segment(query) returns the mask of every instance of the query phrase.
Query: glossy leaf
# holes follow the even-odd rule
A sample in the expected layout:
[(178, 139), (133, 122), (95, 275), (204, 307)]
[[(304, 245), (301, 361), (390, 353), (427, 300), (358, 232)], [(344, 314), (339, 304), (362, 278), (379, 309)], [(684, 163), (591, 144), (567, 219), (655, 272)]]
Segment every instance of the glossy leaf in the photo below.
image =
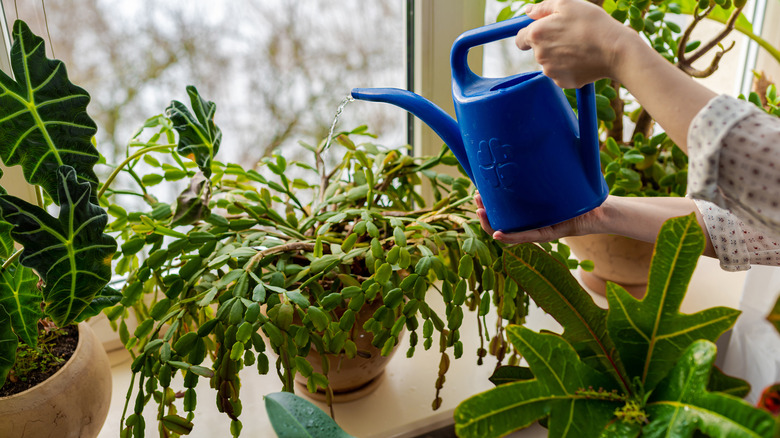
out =
[(108, 286), (106, 286), (95, 296), (89, 304), (78, 316), (74, 322), (81, 322), (97, 315), (104, 309), (111, 307), (119, 303), (123, 297), (122, 293)]
[(2, 386), (15, 361), (18, 344), (18, 338), (13, 331), (11, 319), (9, 315), (0, 304), (0, 386)]
[(715, 344), (705, 340), (698, 340), (691, 344), (665, 379), (659, 383), (648, 402), (647, 409), (652, 422), (643, 428), (643, 437), (666, 437), (670, 436), (691, 437), (697, 429), (708, 436), (774, 437), (775, 420), (769, 413), (755, 408), (744, 401), (730, 395), (708, 392), (706, 387), (716, 354)]
[(549, 415), (548, 425), (550, 437), (597, 437), (611, 419), (616, 408), (620, 406), (619, 402), (586, 397), (584, 392), (598, 387), (608, 393), (618, 388), (610, 377), (595, 370), (581, 361), (572, 347), (560, 335), (536, 333), (521, 326), (512, 325), (507, 328), (508, 339), (528, 363), (535, 379), (506, 384), (470, 398), (459, 405), (455, 411), (456, 433), (462, 437), (497, 437), (527, 426)]
[(185, 105), (178, 101), (173, 101), (166, 111), (179, 135), (177, 150), (179, 154), (193, 160), (206, 177), (211, 177), (211, 163), (219, 148), (222, 137), (221, 131), (215, 124), (213, 119), (217, 106), (212, 102), (204, 100), (199, 94), (196, 88), (188, 85), (187, 92), (190, 97), (191, 105), (194, 115), (189, 111)]
[(572, 275), (568, 268), (551, 257), (537, 245), (529, 244), (521, 244), (510, 248), (504, 252), (503, 261), (507, 276), (512, 279), (533, 299), (535, 303), (559, 322), (564, 328), (563, 337), (574, 346), (585, 362), (609, 373), (628, 392), (629, 382), (625, 379), (626, 373), (616, 351), (616, 346), (607, 332), (606, 317), (607, 311), (597, 306), (593, 300)]
[(198, 172), (192, 179), (188, 188), (183, 191), (177, 198), (177, 204), (173, 220), (172, 225), (188, 225), (202, 219), (210, 217), (211, 211), (208, 205), (211, 197), (211, 182), (202, 172)]
[(43, 296), (47, 305), (45, 311), (57, 325), (63, 326), (73, 322), (92, 301), (95, 295), (107, 284), (111, 276), (111, 261), (117, 247), (116, 241), (104, 232), (108, 217), (104, 210), (90, 201), (90, 184), (77, 181), (76, 172), (67, 165), (57, 169), (59, 196), (62, 202), (58, 218), (54, 218), (41, 208), (9, 195), (0, 195), (0, 209), (5, 220), (14, 225), (12, 236), (25, 247), (20, 257), (20, 263), (35, 270), (45, 281)]
[(32, 270), (15, 263), (0, 272), (0, 306), (4, 307), (10, 318), (14, 332), (26, 344), (32, 347), (37, 346), (38, 328), (38, 321), (43, 315), (41, 310), (42, 294), (37, 285), (39, 278)]
[[(12, 228), (11, 224), (4, 221), (0, 220), (0, 259), (7, 259), (15, 252), (14, 242), (10, 234)], [(5, 192), (4, 190), (0, 194), (4, 194)]]
[(40, 185), (49, 195), (55, 203), (60, 204), (56, 170), (62, 165), (69, 165), (76, 170), (79, 181), (88, 182), (95, 198), (98, 179), (92, 167), (99, 159), (99, 154), (91, 142), (97, 130), (95, 123), (87, 114), (86, 108), (91, 98), (87, 92), (69, 81), (64, 64), (60, 61), (46, 59), (44, 41), (32, 33), (24, 22), (18, 20), (14, 23), (13, 32), (14, 41), (11, 51), (11, 64), (15, 80), (0, 72), (0, 150), (0, 156), (7, 166), (20, 164), (26, 179), (33, 184)]
[(265, 396), (265, 406), (271, 425), (279, 438), (353, 438), (338, 426), (335, 421), (316, 406), (306, 400), (287, 392), (271, 393)]
[(734, 324), (740, 311), (723, 307), (711, 308), (691, 315), (681, 314), (679, 310), (698, 259), (704, 248), (704, 237), (694, 215), (668, 220), (661, 228), (651, 265), (646, 295), (643, 300), (637, 300), (616, 284), (608, 284), (607, 297), (610, 309), (607, 324), (630, 376), (639, 378), (648, 393), (666, 375), (686, 348), (697, 339), (714, 341)]

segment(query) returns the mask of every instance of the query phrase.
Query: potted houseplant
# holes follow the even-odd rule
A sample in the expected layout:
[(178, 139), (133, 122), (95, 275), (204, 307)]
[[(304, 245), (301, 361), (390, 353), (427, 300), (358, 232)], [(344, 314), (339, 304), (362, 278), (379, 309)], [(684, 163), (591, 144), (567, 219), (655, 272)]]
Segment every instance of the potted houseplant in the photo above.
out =
[[(518, 358), (505, 341), (503, 329), (508, 322), (523, 322), (528, 300), (513, 282), (506, 281), (499, 263), (503, 248), (486, 237), (472, 214), (473, 191), (468, 180), (439, 173), (434, 166), (456, 166), (456, 159), (445, 149), (436, 157), (413, 158), (402, 149), (390, 149), (373, 144), (365, 126), (331, 136), (316, 147), (303, 144), (300, 149), (313, 157), (312, 162), (292, 161), (278, 153), (264, 159), (258, 170), (216, 160), (222, 134), (214, 122), (215, 105), (201, 98), (193, 87), (189, 88), (192, 112), (175, 100), (164, 114), (150, 118), (131, 143), (126, 164), (118, 167), (137, 184), (134, 189), (106, 190), (109, 213), (116, 218), (108, 227), (117, 230), (122, 255), (117, 260), (117, 272), (127, 277), (120, 304), (106, 311), (132, 355), (133, 385), (123, 422), (125, 434), (143, 434), (145, 404), (156, 402), (158, 428), (165, 433), (188, 433), (193, 426), (197, 384), (204, 377), (215, 391), (217, 408), (231, 419), (231, 434), (239, 435), (241, 407), (239, 370), (252, 365), (263, 375), (274, 367), (285, 391), (294, 392), (296, 378), (310, 392), (320, 391), (329, 403), (338, 395), (335, 385), (345, 361), (387, 357), (400, 343), (408, 344), (407, 356), (419, 348), (437, 348), (441, 354), (433, 408), (437, 408), (449, 361), (463, 354), (459, 334), (468, 310), (474, 310), (472, 319), (487, 340), (480, 346), (479, 357), (492, 353), (503, 363), (517, 364)], [(184, 182), (185, 189), (172, 203), (157, 200), (154, 185)], [(130, 192), (149, 205), (144, 213), (127, 213), (113, 198)], [(434, 204), (428, 207), (416, 190), (425, 179), (432, 183)], [(563, 262), (576, 265), (563, 245), (547, 248)], [(493, 308), (500, 316), (497, 328), (487, 328), (483, 318)], [(431, 309), (430, 300), (443, 300), (446, 310), (441, 314)], [(141, 323), (131, 332), (124, 320), (133, 313)], [(369, 345), (360, 345), (359, 337), (367, 338)], [(368, 138), (369, 142), (355, 143), (356, 138)]]
[[(601, 143), (601, 162), (603, 173), (612, 195), (623, 196), (685, 196), (687, 188), (687, 156), (666, 134), (657, 132), (653, 118), (620, 84), (607, 78), (596, 82), (596, 97)], [(752, 32), (752, 27), (742, 13), (747, 1), (716, 0), (654, 1), (594, 0), (616, 19), (642, 34), (658, 53), (691, 77), (704, 79), (716, 72), (723, 57), (734, 45), (725, 46), (721, 43), (735, 30), (743, 33), (757, 42), (780, 62), (780, 52)], [(612, 281), (622, 285), (636, 296), (645, 290), (653, 244), (615, 235), (572, 236), (564, 240), (577, 258), (594, 260), (594, 271), (581, 273), (582, 280), (592, 290), (604, 294), (606, 281)], [(723, 23), (724, 27), (712, 40), (703, 42), (693, 39), (692, 35), (705, 18)], [(509, 18), (518, 12), (527, 0), (509, 0), (498, 16), (498, 20)], [(693, 63), (703, 58), (712, 59), (704, 69), (694, 68)], [(679, 24), (682, 15), (692, 16), (688, 26), (682, 29)], [(567, 94), (574, 104), (574, 90), (567, 90)]]
[[(14, 43), (11, 52), (11, 63), (16, 79), (0, 73), (0, 120), (0, 155), (6, 166), (21, 165), (27, 181), (39, 188), (39, 203), (35, 205), (4, 193), (0, 195), (0, 215), (2, 219), (3, 263), (0, 272), (0, 384), (25, 383), (25, 368), (45, 368), (53, 372), (60, 361), (65, 363), (54, 376), (19, 393), (0, 398), (0, 436), (47, 436), (53, 426), (58, 428), (60, 436), (77, 437), (96, 436), (107, 414), (111, 391), (111, 379), (107, 356), (87, 325), (78, 323), (117, 302), (120, 295), (106, 286), (111, 276), (111, 262), (117, 247), (116, 241), (103, 232), (109, 218), (97, 202), (98, 180), (93, 168), (100, 156), (91, 142), (97, 128), (85, 111), (90, 96), (69, 81), (63, 63), (45, 58), (43, 40), (33, 34), (23, 22), (17, 21), (13, 28)], [(70, 337), (79, 340), (68, 362), (52, 356), (52, 342)], [(13, 240), (23, 248), (14, 252)], [(46, 209), (60, 210), (52, 215)]]
[(504, 266), (508, 277), (518, 282), (537, 303), (563, 326), (563, 334), (536, 333), (524, 327), (512, 326), (507, 329), (512, 343), (523, 355), (529, 366), (499, 369), (494, 375), (497, 387), (467, 399), (454, 412), (458, 436), (500, 436), (542, 420), (552, 436), (677, 436), (696, 436), (698, 432), (708, 436), (775, 437), (776, 422), (772, 415), (741, 400), (750, 389), (745, 381), (725, 375), (713, 366), (716, 352), (714, 341), (734, 324), (739, 312), (728, 308), (710, 308), (689, 316), (678, 311), (697, 261), (704, 248), (704, 237), (695, 215), (667, 220), (659, 233), (645, 297), (639, 301), (615, 283), (609, 283), (607, 291), (608, 309), (599, 308), (565, 268), (531, 244), (520, 245), (504, 252)]

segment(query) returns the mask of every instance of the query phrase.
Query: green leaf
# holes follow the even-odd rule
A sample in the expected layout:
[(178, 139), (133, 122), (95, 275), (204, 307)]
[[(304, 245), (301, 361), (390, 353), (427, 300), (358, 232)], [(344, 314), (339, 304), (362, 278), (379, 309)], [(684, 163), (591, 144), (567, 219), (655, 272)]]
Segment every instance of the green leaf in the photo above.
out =
[(647, 408), (651, 421), (643, 430), (643, 436), (649, 437), (672, 436), (692, 436), (696, 429), (709, 436), (772, 437), (775, 426), (774, 418), (767, 412), (755, 408), (744, 401), (729, 395), (710, 392), (706, 390), (716, 353), (716, 348), (713, 343), (705, 340), (697, 340), (690, 345), (666, 378), (659, 383), (648, 401)]
[(97, 315), (104, 309), (115, 305), (121, 301), (123, 297), (122, 293), (108, 286), (106, 286), (95, 296), (89, 304), (79, 315), (74, 322), (81, 322)]
[(335, 421), (313, 404), (291, 393), (284, 392), (270, 394), (265, 396), (265, 406), (271, 425), (279, 438), (353, 438), (338, 426)]
[(41, 304), (43, 300), (43, 295), (37, 286), (38, 278), (32, 270), (15, 263), (6, 268), (0, 275), (0, 307), (4, 307), (8, 314), (14, 331), (24, 343), (32, 347), (37, 345), (38, 330), (37, 326), (38, 320), (42, 317)]
[(78, 182), (75, 169), (63, 165), (56, 172), (60, 182), (58, 187), (61, 206), (58, 219), (54, 218), (41, 208), (9, 195), (0, 195), (0, 210), (5, 220), (14, 225), (12, 236), (25, 247), (19, 259), (22, 265), (32, 268), (42, 276), (46, 284), (43, 293), (47, 313), (57, 325), (64, 326), (74, 321), (111, 278), (111, 261), (117, 248), (117, 242), (110, 236), (103, 233), (108, 219), (106, 212), (98, 206), (90, 202), (90, 184)]
[(64, 64), (60, 61), (46, 59), (44, 41), (32, 33), (24, 22), (17, 20), (13, 28), (14, 43), (11, 49), (11, 66), (17, 82), (4, 73), (0, 73), (0, 130), (3, 134), (0, 143), (0, 156), (7, 167), (20, 164), (26, 179), (33, 184), (41, 186), (56, 204), (60, 205), (57, 170), (60, 165), (68, 165), (74, 168), (80, 181), (89, 183), (95, 204), (98, 179), (92, 167), (99, 161), (99, 154), (91, 142), (97, 130), (95, 123), (86, 113), (90, 97), (87, 92), (69, 81)]
[(739, 378), (726, 375), (718, 367), (713, 367), (708, 384), (707, 389), (708, 391), (717, 392), (721, 392), (741, 398), (746, 397), (749, 393), (751, 388), (749, 383)]
[(530, 380), (534, 378), (533, 373), (527, 367), (513, 366), (501, 366), (495, 370), (489, 379), (491, 383), (497, 386), (502, 384), (525, 380)]
[(3, 306), (0, 306), (0, 388), (4, 383), (7, 376), (15, 362), (18, 343), (18, 338), (12, 328), (11, 318), (6, 311)]
[(722, 307), (708, 309), (689, 316), (678, 312), (698, 259), (704, 248), (704, 237), (695, 216), (691, 215), (684, 217), (669, 219), (660, 230), (651, 265), (646, 295), (641, 301), (634, 298), (618, 285), (608, 283), (607, 296), (609, 307), (607, 326), (619, 350), (625, 366), (631, 376), (640, 378), (647, 393), (666, 375), (686, 348), (697, 339), (714, 341), (734, 324), (740, 311)]
[(191, 180), (189, 187), (182, 192), (177, 198), (177, 203), (175, 213), (172, 222), (172, 226), (184, 225), (188, 225), (211, 215), (211, 211), (209, 207), (209, 202), (211, 198), (211, 181), (205, 177), (203, 172), (197, 172)]
[[(7, 259), (15, 252), (14, 242), (10, 234), (11, 228), (12, 230), (12, 225), (4, 221), (0, 220), (0, 259)], [(5, 194), (5, 190), (0, 190), (0, 194)], [(1, 171), (0, 175), (2, 175)]]
[(605, 428), (619, 404), (615, 402), (584, 397), (581, 393), (590, 386), (608, 391), (616, 388), (610, 377), (595, 370), (582, 362), (572, 347), (560, 336), (553, 334), (539, 334), (520, 326), (512, 325), (507, 328), (508, 339), (527, 361), (535, 379), (505, 384), (467, 399), (457, 407), (454, 414), (456, 434), (461, 437), (494, 437), (503, 436), (515, 430), (526, 427), (548, 416), (549, 435), (555, 437), (590, 437), (599, 436), (599, 432)]
[(213, 119), (217, 106), (212, 102), (204, 100), (199, 94), (196, 88), (188, 85), (187, 89), (194, 115), (180, 101), (172, 101), (166, 111), (179, 135), (177, 150), (179, 154), (193, 160), (206, 177), (211, 177), (211, 163), (218, 151), (222, 137), (221, 131), (215, 124)]
[(577, 346), (578, 352), (584, 361), (592, 366), (607, 371), (627, 392), (630, 386), (626, 378), (627, 374), (616, 352), (615, 344), (607, 332), (606, 311), (595, 304), (590, 296), (580, 285), (567, 267), (556, 260), (537, 245), (531, 244), (519, 244), (503, 252), (503, 262), (507, 276), (516, 282), (533, 299), (535, 303), (559, 322), (564, 328), (563, 337), (573, 345)]
[(768, 315), (766, 319), (774, 326), (776, 330), (780, 333), (780, 296), (775, 303), (772, 309)]

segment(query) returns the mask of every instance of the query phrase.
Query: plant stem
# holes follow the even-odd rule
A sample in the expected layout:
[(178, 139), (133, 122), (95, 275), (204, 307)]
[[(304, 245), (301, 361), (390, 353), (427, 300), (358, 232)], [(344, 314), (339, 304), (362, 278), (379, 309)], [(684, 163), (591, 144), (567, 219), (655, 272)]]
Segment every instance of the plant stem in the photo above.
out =
[(113, 181), (124, 167), (133, 160), (140, 157), (149, 152), (171, 148), (176, 146), (176, 144), (166, 144), (164, 145), (157, 145), (144, 148), (127, 157), (123, 162), (118, 165), (106, 180), (97, 195), (98, 199), (102, 197), (106, 189)]

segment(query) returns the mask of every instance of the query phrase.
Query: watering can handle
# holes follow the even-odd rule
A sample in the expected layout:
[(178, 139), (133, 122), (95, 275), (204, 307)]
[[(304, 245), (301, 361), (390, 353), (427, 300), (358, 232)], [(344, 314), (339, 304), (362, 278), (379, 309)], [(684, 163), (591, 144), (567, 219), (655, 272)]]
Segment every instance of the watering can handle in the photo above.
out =
[[(454, 43), (451, 52), (451, 64), (453, 81), (463, 84), (473, 81), (480, 77), (470, 70), (467, 59), (468, 51), (473, 47), (515, 36), (518, 31), (528, 26), (534, 20), (525, 15), (491, 24), (465, 32), (458, 37)], [(598, 148), (598, 136), (596, 130), (597, 125), (594, 84), (590, 83), (577, 90), (577, 98), (580, 133), (580, 137), (586, 143), (582, 146), (594, 147)]]

